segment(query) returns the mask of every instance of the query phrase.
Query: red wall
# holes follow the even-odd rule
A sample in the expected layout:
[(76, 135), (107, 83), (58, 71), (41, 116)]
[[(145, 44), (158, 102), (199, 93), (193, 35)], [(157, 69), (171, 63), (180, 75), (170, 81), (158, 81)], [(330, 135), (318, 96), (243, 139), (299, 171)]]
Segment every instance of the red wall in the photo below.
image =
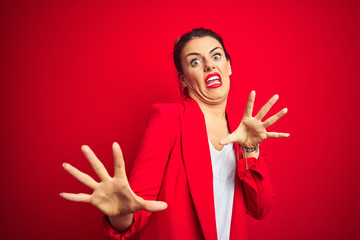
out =
[(359, 1), (282, 0), (266, 1), (198, 1), (186, 0), (173, 2), (141, 1), (104, 1), (97, 3), (70, 1), (1, 1), (0, 6), (0, 104), (1, 110), (0, 139), (1, 239), (104, 239), (99, 212), (90, 205), (69, 202), (59, 197), (59, 192), (91, 192), (62, 170), (62, 162), (69, 162), (94, 176), (93, 171), (79, 150), (82, 144), (89, 144), (112, 173), (112, 141), (118, 141), (123, 149), (129, 171), (141, 140), (150, 104), (158, 102), (174, 102), (180, 99), (177, 86), (176, 74), (172, 61), (172, 47), (175, 39), (192, 28), (201, 26), (213, 29), (222, 35), (232, 58), (233, 74), (232, 78), (233, 90), (240, 95), (239, 109), (242, 113), (249, 91), (257, 90), (256, 109), (276, 92), (281, 96), (272, 113), (286, 106), (290, 112), (271, 129), (291, 133), (290, 139), (266, 140), (261, 147), (268, 154), (270, 172), (277, 195), (276, 205), (264, 221), (249, 220), (249, 239), (360, 239), (359, 221), (357, 217), (360, 213), (359, 201), (360, 191), (358, 178), (360, 163), (358, 155), (360, 130), (359, 126), (360, 28)]

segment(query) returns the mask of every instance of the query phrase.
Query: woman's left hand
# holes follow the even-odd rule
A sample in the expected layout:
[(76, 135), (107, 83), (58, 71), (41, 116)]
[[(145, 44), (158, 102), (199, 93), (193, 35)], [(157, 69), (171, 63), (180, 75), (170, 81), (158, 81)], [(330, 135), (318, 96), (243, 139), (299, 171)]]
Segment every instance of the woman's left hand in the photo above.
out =
[(239, 143), (243, 147), (248, 148), (252, 148), (256, 147), (259, 143), (268, 138), (282, 138), (287, 137), (291, 134), (285, 133), (271, 132), (267, 132), (265, 129), (273, 124), (283, 116), (287, 113), (287, 108), (283, 109), (263, 122), (261, 121), (278, 99), (279, 97), (278, 95), (274, 95), (259, 111), (255, 117), (252, 117), (253, 106), (255, 99), (255, 91), (252, 91), (250, 94), (241, 123), (237, 129), (227, 137), (221, 140), (219, 144), (225, 145), (234, 142)]

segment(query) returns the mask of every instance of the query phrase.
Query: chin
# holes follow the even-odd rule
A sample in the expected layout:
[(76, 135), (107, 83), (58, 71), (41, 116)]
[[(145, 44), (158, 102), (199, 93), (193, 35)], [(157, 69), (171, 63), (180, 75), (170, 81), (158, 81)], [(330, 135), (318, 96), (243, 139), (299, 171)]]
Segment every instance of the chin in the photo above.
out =
[(215, 94), (208, 98), (214, 103), (221, 103), (225, 100), (227, 99), (228, 95), (227, 91), (226, 93), (221, 93)]

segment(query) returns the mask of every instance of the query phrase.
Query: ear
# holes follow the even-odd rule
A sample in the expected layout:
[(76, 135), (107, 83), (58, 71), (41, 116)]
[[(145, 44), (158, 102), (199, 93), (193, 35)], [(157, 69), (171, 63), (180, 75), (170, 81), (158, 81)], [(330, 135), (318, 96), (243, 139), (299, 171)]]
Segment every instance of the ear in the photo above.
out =
[(183, 87), (186, 88), (187, 86), (185, 79), (185, 76), (181, 73), (179, 71), (178, 76), (178, 77)]
[(231, 65), (230, 60), (226, 61), (228, 62), (229, 74), (230, 77), (232, 74)]

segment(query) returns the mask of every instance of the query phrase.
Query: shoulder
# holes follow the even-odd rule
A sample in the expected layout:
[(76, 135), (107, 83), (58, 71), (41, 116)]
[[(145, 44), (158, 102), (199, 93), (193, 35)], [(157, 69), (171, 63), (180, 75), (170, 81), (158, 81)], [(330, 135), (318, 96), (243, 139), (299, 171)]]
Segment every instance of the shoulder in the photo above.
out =
[(154, 104), (150, 107), (149, 116), (150, 114), (150, 119), (156, 117), (156, 118), (175, 119), (175, 118), (178, 119), (178, 118), (182, 113), (184, 109), (184, 108), (183, 104), (179, 103), (156, 103), (158, 104)]
[(146, 133), (145, 135), (149, 134), (152, 136), (151, 139), (157, 138), (161, 138), (161, 142), (166, 142), (165, 139), (169, 139), (172, 144), (176, 138), (180, 130), (180, 119), (179, 117), (183, 111), (183, 105), (179, 103), (159, 103), (151, 106), (149, 111), (149, 115), (146, 129)]

